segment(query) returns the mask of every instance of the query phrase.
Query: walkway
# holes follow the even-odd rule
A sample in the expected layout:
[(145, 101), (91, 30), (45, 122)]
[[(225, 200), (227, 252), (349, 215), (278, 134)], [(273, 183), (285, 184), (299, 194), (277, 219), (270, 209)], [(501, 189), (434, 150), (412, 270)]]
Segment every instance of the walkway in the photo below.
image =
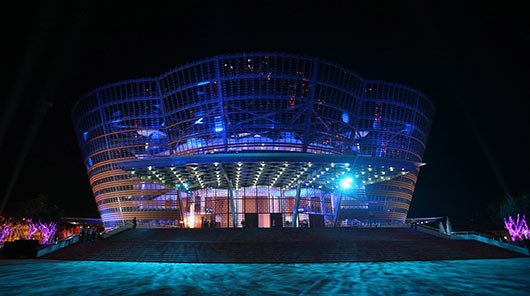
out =
[(180, 295), (504, 295), (525, 295), (530, 289), (530, 258), (440, 261), (328, 263), (318, 264), (202, 264), (174, 263), (119, 262), (36, 260), (0, 260), (0, 295)]

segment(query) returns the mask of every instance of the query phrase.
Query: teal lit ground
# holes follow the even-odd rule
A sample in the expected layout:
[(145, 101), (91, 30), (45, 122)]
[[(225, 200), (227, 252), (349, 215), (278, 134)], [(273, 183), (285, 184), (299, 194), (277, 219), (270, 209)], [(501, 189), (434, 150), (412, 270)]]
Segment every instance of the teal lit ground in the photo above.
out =
[(512, 258), (507, 259), (452, 260), (446, 261), (378, 262), (296, 264), (207, 264), (127, 262), (71, 261), (31, 259), (21, 260), (0, 260), (0, 295), (261, 295), (265, 294), (282, 295), (463, 295), (526, 295), (530, 289), (530, 258)]

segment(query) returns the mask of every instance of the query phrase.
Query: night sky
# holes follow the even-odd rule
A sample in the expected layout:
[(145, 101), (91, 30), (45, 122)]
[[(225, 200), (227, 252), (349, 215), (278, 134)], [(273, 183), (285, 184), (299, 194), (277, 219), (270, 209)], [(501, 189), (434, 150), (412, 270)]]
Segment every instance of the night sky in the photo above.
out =
[(517, 195), (528, 193), (530, 138), (529, 102), (530, 94), (530, 22), (524, 7), (450, 4), (394, 1), (353, 5), (348, 1), (341, 2), (245, 1), (251, 4), (224, 1), (214, 2), (172, 1), (179, 6), (150, 2), (93, 3), (82, 7), (71, 0), (54, 4), (45, 2), (4, 7), (2, 15), (4, 85), (0, 105), (0, 153), (3, 175), (0, 185), (0, 197), (4, 199), (10, 183), (15, 181), (4, 213), (14, 213), (17, 201), (35, 198), (39, 193), (47, 194), (50, 201), (64, 209), (67, 217), (99, 217), (87, 178), (70, 116), (72, 105), (85, 93), (102, 85), (123, 80), (155, 76), (185, 63), (220, 54), (259, 51), (285, 52), (315, 56), (343, 65), (366, 78), (398, 82), (420, 89), (430, 97), (437, 109), (423, 161), (428, 164), (421, 171), (408, 217), (449, 216), (456, 227), (469, 228), (488, 219), (486, 208), (488, 202), (500, 201), (506, 193)]

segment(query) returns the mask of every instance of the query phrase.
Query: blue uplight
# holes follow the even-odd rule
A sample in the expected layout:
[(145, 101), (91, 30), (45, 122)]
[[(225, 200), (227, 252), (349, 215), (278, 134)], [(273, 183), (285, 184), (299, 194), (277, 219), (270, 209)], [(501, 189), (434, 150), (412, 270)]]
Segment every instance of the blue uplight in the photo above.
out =
[(342, 120), (344, 123), (348, 123), (349, 121), (349, 115), (345, 112), (343, 112), (342, 115)]
[(214, 119), (214, 128), (215, 132), (220, 132), (224, 130), (222, 118), (221, 116), (215, 116)]
[(210, 81), (204, 81), (197, 83), (197, 86), (205, 85), (210, 83)]

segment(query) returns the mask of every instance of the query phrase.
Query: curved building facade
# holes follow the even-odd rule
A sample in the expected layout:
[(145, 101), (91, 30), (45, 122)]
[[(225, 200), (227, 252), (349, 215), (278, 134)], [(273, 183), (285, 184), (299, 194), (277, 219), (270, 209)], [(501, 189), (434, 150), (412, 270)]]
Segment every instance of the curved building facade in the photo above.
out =
[(140, 225), (200, 227), (254, 227), (362, 225), (368, 223), (401, 223), (405, 220), (413, 194), (434, 111), (432, 103), (419, 91), (400, 84), (367, 80), (343, 67), (312, 57), (272, 53), (254, 53), (214, 57), (179, 67), (158, 77), (120, 82), (98, 88), (83, 97), (75, 106), (72, 114), (89, 179), (101, 217), (107, 229), (127, 223), (135, 217)]

